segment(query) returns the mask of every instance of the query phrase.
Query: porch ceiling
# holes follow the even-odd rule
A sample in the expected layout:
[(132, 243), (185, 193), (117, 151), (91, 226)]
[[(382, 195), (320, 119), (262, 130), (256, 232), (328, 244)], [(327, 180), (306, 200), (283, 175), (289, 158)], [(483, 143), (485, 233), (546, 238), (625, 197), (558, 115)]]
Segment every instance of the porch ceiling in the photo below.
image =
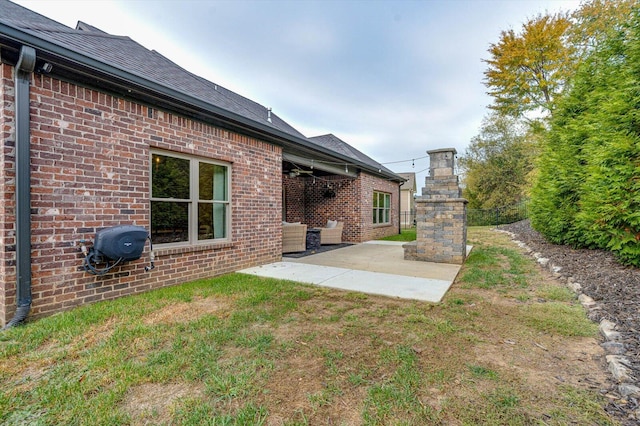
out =
[[(358, 174), (355, 166), (345, 163), (341, 164), (335, 161), (313, 160), (292, 154), (287, 153), (283, 155), (283, 171), (286, 172), (290, 171), (289, 166), (290, 165), (296, 168), (314, 171), (324, 172), (327, 174), (347, 176), (355, 178)], [(321, 175), (324, 173), (316, 173), (316, 175)]]

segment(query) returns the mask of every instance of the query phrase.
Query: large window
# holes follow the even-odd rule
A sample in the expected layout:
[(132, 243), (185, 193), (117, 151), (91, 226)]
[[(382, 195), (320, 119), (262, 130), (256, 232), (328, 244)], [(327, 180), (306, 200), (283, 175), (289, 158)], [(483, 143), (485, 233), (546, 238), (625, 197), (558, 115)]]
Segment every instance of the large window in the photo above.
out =
[(387, 193), (378, 192), (374, 191), (373, 196), (373, 224), (390, 224), (390, 201), (391, 195)]
[(200, 241), (227, 238), (230, 214), (229, 189), (230, 165), (180, 155), (154, 152), (151, 159), (151, 236), (153, 243), (193, 243)]

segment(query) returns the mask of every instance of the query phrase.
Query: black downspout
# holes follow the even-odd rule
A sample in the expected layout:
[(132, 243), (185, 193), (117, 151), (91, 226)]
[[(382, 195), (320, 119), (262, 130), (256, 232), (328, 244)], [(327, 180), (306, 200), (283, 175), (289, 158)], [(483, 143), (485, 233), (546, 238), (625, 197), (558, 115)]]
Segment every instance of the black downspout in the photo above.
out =
[(22, 46), (18, 62), (15, 69), (15, 148), (16, 237), (16, 292), (17, 308), (14, 317), (7, 323), (3, 329), (13, 327), (24, 321), (30, 312), (32, 300), (31, 287), (31, 247), (30, 166), (30, 83), (36, 60), (36, 53), (34, 49), (26, 46)]

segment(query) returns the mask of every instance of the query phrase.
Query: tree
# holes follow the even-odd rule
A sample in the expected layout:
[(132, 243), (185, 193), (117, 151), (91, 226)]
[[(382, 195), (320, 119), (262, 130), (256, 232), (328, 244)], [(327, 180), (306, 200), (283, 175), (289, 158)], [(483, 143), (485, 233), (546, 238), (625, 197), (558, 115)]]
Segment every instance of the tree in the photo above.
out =
[(495, 102), (489, 107), (506, 115), (528, 118), (539, 116), (546, 118), (550, 117), (560, 96), (570, 83), (580, 62), (613, 32), (618, 31), (627, 20), (638, 3), (638, 0), (589, 0), (582, 3), (578, 9), (571, 14), (541, 15), (529, 20), (523, 25), (520, 33), (510, 30), (501, 32), (500, 40), (489, 47), (490, 58), (484, 61), (488, 66), (484, 82)]
[(533, 161), (536, 155), (536, 143), (533, 131), (527, 126), (515, 119), (497, 113), (493, 113), (485, 118), (479, 135), (475, 136), (472, 140), (464, 155), (459, 159), (459, 163), (464, 172), (464, 195), (469, 202), (469, 208), (478, 209), (488, 209), (517, 203), (527, 196), (529, 182), (528, 177), (533, 168)]
[(565, 14), (541, 15), (526, 22), (520, 34), (512, 30), (502, 31), (499, 42), (489, 46), (490, 59), (484, 60), (489, 66), (485, 73), (485, 84), (489, 89), (488, 94), (494, 98), (494, 104), (489, 107), (503, 114), (526, 119), (529, 113), (537, 113), (547, 117), (554, 110), (554, 102), (565, 86), (567, 79), (571, 77), (575, 64), (575, 49), (566, 41), (571, 22)]
[(575, 46), (579, 57), (583, 57), (593, 51), (607, 39), (609, 35), (617, 31), (621, 30), (623, 24), (627, 21), (633, 10), (638, 5), (637, 0), (590, 0), (581, 3), (580, 8), (575, 11), (571, 16), (572, 25), (568, 33), (569, 37), (568, 42)]

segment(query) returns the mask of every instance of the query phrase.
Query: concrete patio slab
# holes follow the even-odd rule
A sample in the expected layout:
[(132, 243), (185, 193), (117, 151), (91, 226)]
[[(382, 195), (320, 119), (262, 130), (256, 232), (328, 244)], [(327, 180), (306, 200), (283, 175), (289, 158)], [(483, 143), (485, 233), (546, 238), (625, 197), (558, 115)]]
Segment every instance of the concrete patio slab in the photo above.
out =
[(297, 259), (285, 258), (281, 262), (245, 269), (238, 272), (267, 277), (289, 280), (352, 291), (433, 302), (439, 302), (451, 285), (462, 265), (444, 264), (404, 260), (403, 242), (371, 241), (366, 243), (355, 245)]

